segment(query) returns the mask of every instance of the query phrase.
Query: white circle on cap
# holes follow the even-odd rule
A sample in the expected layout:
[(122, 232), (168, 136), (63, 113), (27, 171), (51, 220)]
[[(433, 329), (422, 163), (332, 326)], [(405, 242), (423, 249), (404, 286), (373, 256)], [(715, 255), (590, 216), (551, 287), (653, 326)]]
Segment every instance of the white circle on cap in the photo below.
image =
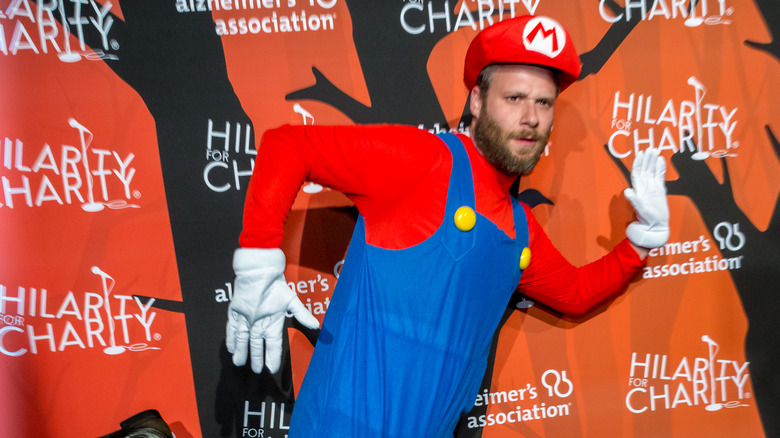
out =
[(523, 42), (526, 50), (538, 52), (549, 57), (554, 58), (562, 52), (566, 43), (566, 34), (562, 26), (556, 21), (547, 17), (534, 17), (527, 22), (523, 32)]

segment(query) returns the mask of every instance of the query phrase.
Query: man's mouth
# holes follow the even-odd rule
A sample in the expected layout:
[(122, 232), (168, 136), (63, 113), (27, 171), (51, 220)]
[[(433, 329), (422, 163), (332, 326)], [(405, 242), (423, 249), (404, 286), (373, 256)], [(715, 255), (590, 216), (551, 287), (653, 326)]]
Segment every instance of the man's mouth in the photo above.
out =
[(529, 146), (527, 147), (533, 146), (537, 143), (538, 139), (538, 135), (526, 133), (520, 133), (520, 134), (513, 136), (512, 139), (519, 144), (523, 146)]

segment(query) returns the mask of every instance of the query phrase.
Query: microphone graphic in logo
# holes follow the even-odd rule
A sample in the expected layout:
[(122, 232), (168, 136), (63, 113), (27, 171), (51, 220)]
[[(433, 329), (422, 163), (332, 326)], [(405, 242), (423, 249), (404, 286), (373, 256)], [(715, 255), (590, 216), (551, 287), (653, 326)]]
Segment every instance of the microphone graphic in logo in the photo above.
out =
[[(135, 208), (139, 208), (139, 205), (131, 204), (124, 200), (116, 200), (105, 202), (99, 202), (95, 200), (94, 193), (94, 183), (92, 170), (90, 167), (88, 153), (89, 147), (94, 137), (91, 131), (73, 118), (68, 118), (69, 126), (79, 131), (81, 147), (81, 163), (84, 169), (87, 186), (87, 201), (81, 206), (84, 211), (91, 212), (98, 212), (108, 207), (112, 209)], [(132, 178), (133, 169), (131, 169), (130, 178)]]
[(311, 113), (310, 113), (299, 104), (295, 103), (293, 107), (294, 112), (301, 115), (303, 121), (303, 125), (304, 125), (308, 124), (306, 122), (307, 118), (312, 120), (311, 121), (312, 126), (314, 123), (314, 118)]
[(92, 212), (96, 212), (104, 209), (104, 204), (95, 202), (93, 191), (93, 180), (91, 171), (89, 165), (87, 152), (90, 144), (93, 138), (93, 134), (85, 127), (73, 118), (69, 118), (68, 121), (71, 127), (76, 129), (79, 131), (82, 149), (82, 163), (84, 167), (87, 182), (88, 196), (88, 201), (81, 206), (85, 211)]
[(115, 280), (109, 275), (96, 266), (92, 266), (91, 271), (92, 273), (100, 276), (102, 280), (104, 296), (104, 308), (108, 322), (110, 334), (109, 340), (110, 346), (104, 349), (105, 354), (114, 355), (123, 353), (125, 349), (124, 347), (116, 345), (115, 336), (115, 326), (113, 317), (110, 306), (110, 294), (115, 284)]
[(697, 123), (697, 137), (696, 139), (698, 147), (698, 152), (694, 153), (692, 157), (695, 160), (703, 160), (711, 155), (707, 152), (702, 150), (703, 136), (703, 128), (701, 118), (701, 106), (704, 96), (707, 92), (706, 87), (694, 76), (690, 76), (687, 82), (689, 85), (693, 86), (695, 90), (695, 98), (696, 102), (695, 109), (695, 115)]
[[(307, 119), (310, 119), (313, 126), (314, 122), (314, 118), (312, 114), (302, 107), (299, 103), (295, 103), (293, 107), (294, 112), (301, 115), (303, 123), (303, 125), (307, 125)], [(313, 182), (307, 182), (307, 184), (303, 186), (302, 190), (306, 193), (311, 194), (318, 193), (323, 190), (323, 186), (320, 185)]]
[[(116, 283), (114, 279), (108, 274), (96, 266), (92, 266), (91, 271), (94, 274), (100, 276), (102, 280), (103, 290), (104, 308), (108, 322), (109, 330), (109, 346), (102, 351), (109, 355), (117, 355), (123, 353), (128, 350), (131, 351), (141, 351), (149, 349), (158, 350), (160, 348), (148, 346), (146, 343), (138, 343), (130, 345), (117, 345), (115, 338), (115, 329), (114, 316), (111, 309), (110, 302), (110, 295)], [(153, 300), (147, 303), (150, 307), (153, 302)], [(154, 313), (149, 322), (153, 319)]]
[(64, 9), (64, 1), (60, 1), (58, 7), (60, 16), (62, 17), (63, 36), (65, 51), (64, 53), (59, 53), (58, 55), (61, 61), (68, 63), (72, 63), (77, 62), (81, 60), (81, 54), (71, 51), (70, 38), (71, 33), (69, 28), (68, 21)]
[(703, 335), (701, 339), (709, 345), (709, 363), (710, 385), (710, 404), (706, 406), (706, 410), (711, 411), (717, 411), (723, 408), (723, 405), (715, 402), (715, 395), (716, 391), (714, 369), (714, 360), (719, 350), (718, 344), (711, 339), (708, 335)]

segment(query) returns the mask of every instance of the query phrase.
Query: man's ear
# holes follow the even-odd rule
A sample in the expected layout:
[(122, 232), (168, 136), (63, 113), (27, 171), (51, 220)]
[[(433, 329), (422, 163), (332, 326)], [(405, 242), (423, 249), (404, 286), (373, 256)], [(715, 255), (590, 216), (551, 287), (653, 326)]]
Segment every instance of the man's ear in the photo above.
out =
[(478, 118), (480, 113), (482, 104), (481, 91), (478, 86), (474, 86), (471, 90), (470, 95), (470, 109), (471, 113), (474, 118)]

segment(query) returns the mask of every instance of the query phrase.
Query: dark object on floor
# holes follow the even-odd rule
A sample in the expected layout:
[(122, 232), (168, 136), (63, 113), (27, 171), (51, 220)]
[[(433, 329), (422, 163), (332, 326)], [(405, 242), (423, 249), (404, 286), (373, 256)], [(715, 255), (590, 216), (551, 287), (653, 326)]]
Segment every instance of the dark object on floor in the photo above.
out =
[(146, 410), (131, 417), (125, 420), (120, 423), (121, 429), (98, 438), (175, 438), (168, 425), (162, 418), (157, 410)]

